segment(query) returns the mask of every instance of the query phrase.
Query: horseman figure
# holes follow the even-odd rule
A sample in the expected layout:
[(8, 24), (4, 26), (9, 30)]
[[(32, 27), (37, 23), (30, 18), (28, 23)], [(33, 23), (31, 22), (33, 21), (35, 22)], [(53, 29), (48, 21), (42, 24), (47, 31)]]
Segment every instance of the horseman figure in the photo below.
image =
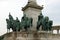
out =
[(21, 23), (23, 24), (21, 24), (25, 30), (26, 32), (28, 29), (29, 28), (33, 25), (32, 24), (33, 19), (31, 18), (26, 17), (25, 13), (21, 20)]
[(21, 27), (20, 26), (20, 22), (17, 17), (15, 21), (11, 15), (10, 13), (9, 15), (9, 19), (6, 19), (7, 25), (7, 30), (11, 31), (9, 30), (12, 29), (12, 31), (20, 31)]
[(42, 26), (42, 21), (44, 17), (43, 16), (41, 12), (40, 15), (38, 17), (37, 28), (38, 31), (39, 29), (39, 27)]
[(37, 28), (38, 31), (39, 29), (42, 25), (42, 30), (47, 31), (49, 30), (50, 32), (52, 28), (53, 21), (49, 20), (49, 17), (45, 16), (47, 17), (43, 17), (42, 12), (38, 17)]

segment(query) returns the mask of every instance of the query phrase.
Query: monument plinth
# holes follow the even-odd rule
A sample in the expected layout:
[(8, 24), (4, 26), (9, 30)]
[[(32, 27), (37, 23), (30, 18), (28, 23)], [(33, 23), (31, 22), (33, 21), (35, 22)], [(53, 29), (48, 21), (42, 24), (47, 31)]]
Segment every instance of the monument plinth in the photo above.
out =
[(36, 0), (28, 0), (28, 2), (26, 6), (22, 8), (23, 14), (27, 14), (25, 15), (29, 18), (32, 18), (33, 20), (33, 24), (32, 28), (33, 26), (32, 30), (36, 30), (37, 23), (38, 19), (38, 15), (41, 15), (39, 14), (43, 12), (41, 10), (44, 8), (41, 6), (37, 5)]
[[(38, 32), (34, 31), (36, 32), (13, 32), (7, 33), (3, 36), (5, 36), (4, 39), (5, 40), (58, 40), (56, 39), (60, 40), (60, 35), (59, 34), (55, 34), (44, 32)], [(17, 37), (17, 35), (18, 35), (18, 36)]]

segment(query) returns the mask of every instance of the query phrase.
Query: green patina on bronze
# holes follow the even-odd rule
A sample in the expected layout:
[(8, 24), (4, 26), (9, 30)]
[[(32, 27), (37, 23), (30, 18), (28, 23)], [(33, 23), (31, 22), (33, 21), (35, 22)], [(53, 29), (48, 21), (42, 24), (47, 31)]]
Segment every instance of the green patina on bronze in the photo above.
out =
[(40, 15), (38, 17), (37, 28), (38, 31), (41, 25), (42, 26), (42, 30), (47, 31), (51, 31), (52, 27), (53, 21), (49, 20), (49, 17), (46, 16), (45, 18), (42, 14), (41, 12)]
[(27, 32), (28, 28), (29, 28), (33, 25), (32, 24), (33, 19), (31, 18), (26, 17), (25, 13), (21, 20), (21, 24), (23, 28), (24, 26), (24, 28)]
[(29, 28), (33, 25), (32, 24), (33, 19), (31, 18), (26, 17), (25, 13), (21, 20), (21, 23), (17, 17), (16, 16), (16, 20), (15, 21), (11, 15), (10, 13), (9, 15), (9, 19), (6, 19), (7, 24), (7, 28), (8, 30), (12, 29), (14, 31), (18, 31), (22, 30), (23, 27), (27, 32), (28, 28)]
[[(9, 15), (9, 19), (6, 19), (7, 24), (7, 28), (8, 30), (12, 29), (14, 31), (19, 31), (23, 29), (25, 29), (25, 31), (28, 31), (28, 28), (32, 27), (32, 25), (33, 19), (31, 18), (26, 17), (26, 15), (24, 14), (21, 20), (21, 23), (18, 18), (17, 16), (15, 21), (14, 19), (11, 15), (10, 13)], [(53, 21), (49, 20), (49, 17), (46, 16), (44, 17), (41, 12), (40, 15), (38, 17), (37, 25), (36, 29), (39, 30), (39, 29), (42, 25), (42, 30), (47, 31), (49, 30), (50, 32), (52, 28)]]

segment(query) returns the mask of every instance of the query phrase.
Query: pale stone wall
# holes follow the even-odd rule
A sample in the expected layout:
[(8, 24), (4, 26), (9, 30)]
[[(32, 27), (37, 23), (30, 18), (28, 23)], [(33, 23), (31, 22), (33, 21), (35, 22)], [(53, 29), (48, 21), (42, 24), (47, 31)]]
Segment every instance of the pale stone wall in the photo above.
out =
[(19, 33), (15, 32), (10, 32), (12, 33), (5, 34), (4, 40), (60, 40), (60, 34), (55, 34), (44, 32), (17, 32)]
[(37, 24), (38, 16), (41, 12), (41, 10), (33, 8), (29, 8), (31, 7), (27, 8), (24, 12), (23, 10), (24, 15), (25, 13), (27, 17), (31, 18), (32, 16), (33, 20), (33, 28), (31, 29), (35, 30), (33, 29), (37, 30), (36, 29)]

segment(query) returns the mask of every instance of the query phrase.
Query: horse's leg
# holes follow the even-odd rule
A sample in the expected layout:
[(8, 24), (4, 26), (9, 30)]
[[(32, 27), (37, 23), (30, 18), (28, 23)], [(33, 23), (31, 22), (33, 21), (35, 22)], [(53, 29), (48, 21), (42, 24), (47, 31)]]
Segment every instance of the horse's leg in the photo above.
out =
[(24, 27), (25, 31), (27, 31), (27, 26)]
[(29, 25), (28, 28), (28, 30), (31, 30), (31, 25)]
[(43, 31), (43, 27), (42, 25), (42, 29)]
[(42, 25), (42, 29), (44, 32), (45, 28), (45, 27), (46, 26)]
[(19, 27), (18, 31), (22, 30), (20, 29)]
[(49, 30), (50, 32), (52, 27), (50, 25)]
[(16, 32), (16, 28), (12, 28), (13, 32)]
[(40, 25), (37, 25), (37, 30), (39, 30)]

